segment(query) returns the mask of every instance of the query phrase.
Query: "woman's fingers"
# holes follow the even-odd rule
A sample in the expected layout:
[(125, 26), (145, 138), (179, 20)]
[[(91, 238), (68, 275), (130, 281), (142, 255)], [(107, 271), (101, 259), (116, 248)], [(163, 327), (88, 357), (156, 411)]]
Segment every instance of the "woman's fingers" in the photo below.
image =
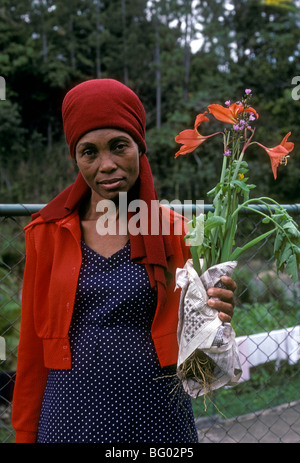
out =
[(226, 285), (227, 289), (231, 290), (233, 293), (236, 290), (237, 286), (236, 282), (230, 277), (228, 276), (222, 276), (221, 279), (222, 282)]
[(234, 280), (231, 277), (225, 276), (220, 279), (226, 285), (226, 289), (214, 287), (208, 289), (207, 293), (210, 298), (208, 300), (208, 305), (213, 308), (219, 311), (219, 317), (222, 322), (231, 322), (233, 316), (235, 303), (234, 298), (234, 292), (237, 286)]

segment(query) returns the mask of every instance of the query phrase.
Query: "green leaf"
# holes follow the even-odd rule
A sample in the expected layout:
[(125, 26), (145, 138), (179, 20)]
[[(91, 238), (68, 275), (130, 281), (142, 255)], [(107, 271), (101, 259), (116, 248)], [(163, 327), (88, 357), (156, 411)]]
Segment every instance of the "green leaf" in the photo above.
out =
[(231, 185), (235, 186), (235, 185), (239, 187), (243, 190), (248, 192), (249, 190), (249, 189), (248, 185), (243, 182), (244, 181), (239, 180), (235, 180), (231, 182)]
[(278, 251), (283, 241), (283, 235), (279, 233), (277, 233), (277, 235), (275, 239), (274, 246), (274, 252), (275, 254), (277, 250)]
[(276, 223), (280, 224), (283, 218), (285, 218), (285, 213), (279, 213), (277, 214), (271, 214), (271, 216), (274, 220)]
[(226, 223), (226, 221), (223, 217), (219, 216), (211, 216), (205, 221), (204, 226), (204, 233), (208, 232), (212, 229), (216, 227), (218, 227)]
[(287, 262), (289, 258), (292, 254), (292, 250), (291, 246), (289, 242), (286, 242), (286, 243), (282, 251), (281, 253), (280, 251), (278, 258), (277, 257), (278, 264), (278, 268), (280, 268)]
[(297, 262), (296, 255), (294, 254), (292, 254), (289, 258), (287, 262), (286, 267), (288, 273), (291, 277), (294, 283), (298, 280)]
[(277, 229), (272, 229), (264, 234), (259, 236), (249, 242), (242, 247), (238, 247), (234, 250), (229, 259), (230, 260), (237, 260), (243, 252), (244, 252), (250, 248), (255, 245), (259, 242), (266, 238), (276, 230)]
[(300, 233), (299, 231), (292, 221), (290, 221), (283, 225), (283, 227), (286, 231), (287, 229), (287, 232), (297, 238), (300, 237)]
[(192, 255), (193, 265), (195, 270), (197, 271), (198, 275), (201, 275), (201, 270), (199, 258), (197, 252), (197, 247), (191, 246), (190, 249)]
[(296, 245), (298, 244), (293, 244), (293, 252), (298, 255), (300, 255), (300, 244)]
[(220, 190), (223, 186), (223, 182), (219, 182), (215, 187), (208, 192), (207, 191), (207, 196), (209, 196), (216, 195)]
[(208, 192), (207, 191), (207, 196), (210, 196), (214, 194), (216, 190), (217, 187), (215, 187), (212, 189)]

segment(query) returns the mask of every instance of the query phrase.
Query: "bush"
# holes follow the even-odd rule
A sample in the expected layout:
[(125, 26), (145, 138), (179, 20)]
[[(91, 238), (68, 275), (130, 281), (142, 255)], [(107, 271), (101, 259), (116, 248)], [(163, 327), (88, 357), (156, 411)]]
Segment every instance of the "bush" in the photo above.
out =
[(19, 322), (21, 307), (19, 295), (20, 295), (20, 284), (16, 277), (8, 273), (6, 269), (2, 266), (0, 266), (0, 280), (1, 284), (0, 301), (0, 335), (5, 338), (6, 344), (7, 359), (4, 363), (5, 370), (15, 369), (16, 365), (17, 351), (16, 353), (19, 337)]
[(264, 303), (257, 302), (252, 304), (247, 303), (235, 308), (235, 313), (233, 318), (232, 325), (236, 333), (236, 336), (242, 336), (271, 331), (294, 326), (299, 324), (300, 310), (300, 304), (298, 300), (295, 304), (292, 299), (283, 306), (281, 302), (276, 299), (272, 298), (268, 302)]

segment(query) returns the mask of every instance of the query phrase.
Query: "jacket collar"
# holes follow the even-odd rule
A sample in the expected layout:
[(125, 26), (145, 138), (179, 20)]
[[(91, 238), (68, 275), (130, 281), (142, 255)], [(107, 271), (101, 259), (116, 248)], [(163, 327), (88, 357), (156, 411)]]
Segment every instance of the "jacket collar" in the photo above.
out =
[(79, 173), (75, 182), (64, 190), (50, 202), (40, 211), (37, 213), (32, 215), (32, 218), (35, 219), (40, 216), (44, 222), (50, 222), (57, 221), (66, 217), (75, 210), (79, 208), (78, 207), (83, 200), (90, 195), (90, 189), (81, 174)]

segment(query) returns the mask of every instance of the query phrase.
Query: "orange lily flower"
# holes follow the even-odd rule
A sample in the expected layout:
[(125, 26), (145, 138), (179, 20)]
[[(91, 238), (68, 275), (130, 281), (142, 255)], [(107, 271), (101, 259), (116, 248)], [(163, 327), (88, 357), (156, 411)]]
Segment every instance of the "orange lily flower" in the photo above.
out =
[(220, 105), (216, 104), (209, 105), (208, 108), (215, 118), (223, 122), (233, 124), (238, 124), (238, 116), (244, 112), (250, 113), (254, 114), (258, 120), (258, 114), (255, 109), (251, 107), (245, 108), (243, 104), (234, 103), (228, 107), (224, 107)]
[(275, 180), (277, 177), (277, 169), (280, 163), (281, 164), (285, 164), (286, 166), (288, 156), (291, 151), (292, 151), (294, 147), (294, 143), (286, 141), (291, 134), (291, 132), (289, 132), (283, 139), (280, 144), (273, 148), (268, 148), (261, 144), (257, 142), (255, 143), (257, 144), (263, 148), (268, 154), (270, 158), (273, 174)]
[(204, 121), (209, 121), (209, 119), (205, 116), (206, 112), (198, 115), (196, 118), (194, 125), (194, 130), (190, 129), (182, 131), (175, 137), (175, 141), (184, 145), (180, 149), (175, 155), (175, 159), (180, 155), (184, 155), (193, 151), (207, 139), (221, 132), (219, 132), (206, 136), (201, 135), (198, 130), (199, 125)]

